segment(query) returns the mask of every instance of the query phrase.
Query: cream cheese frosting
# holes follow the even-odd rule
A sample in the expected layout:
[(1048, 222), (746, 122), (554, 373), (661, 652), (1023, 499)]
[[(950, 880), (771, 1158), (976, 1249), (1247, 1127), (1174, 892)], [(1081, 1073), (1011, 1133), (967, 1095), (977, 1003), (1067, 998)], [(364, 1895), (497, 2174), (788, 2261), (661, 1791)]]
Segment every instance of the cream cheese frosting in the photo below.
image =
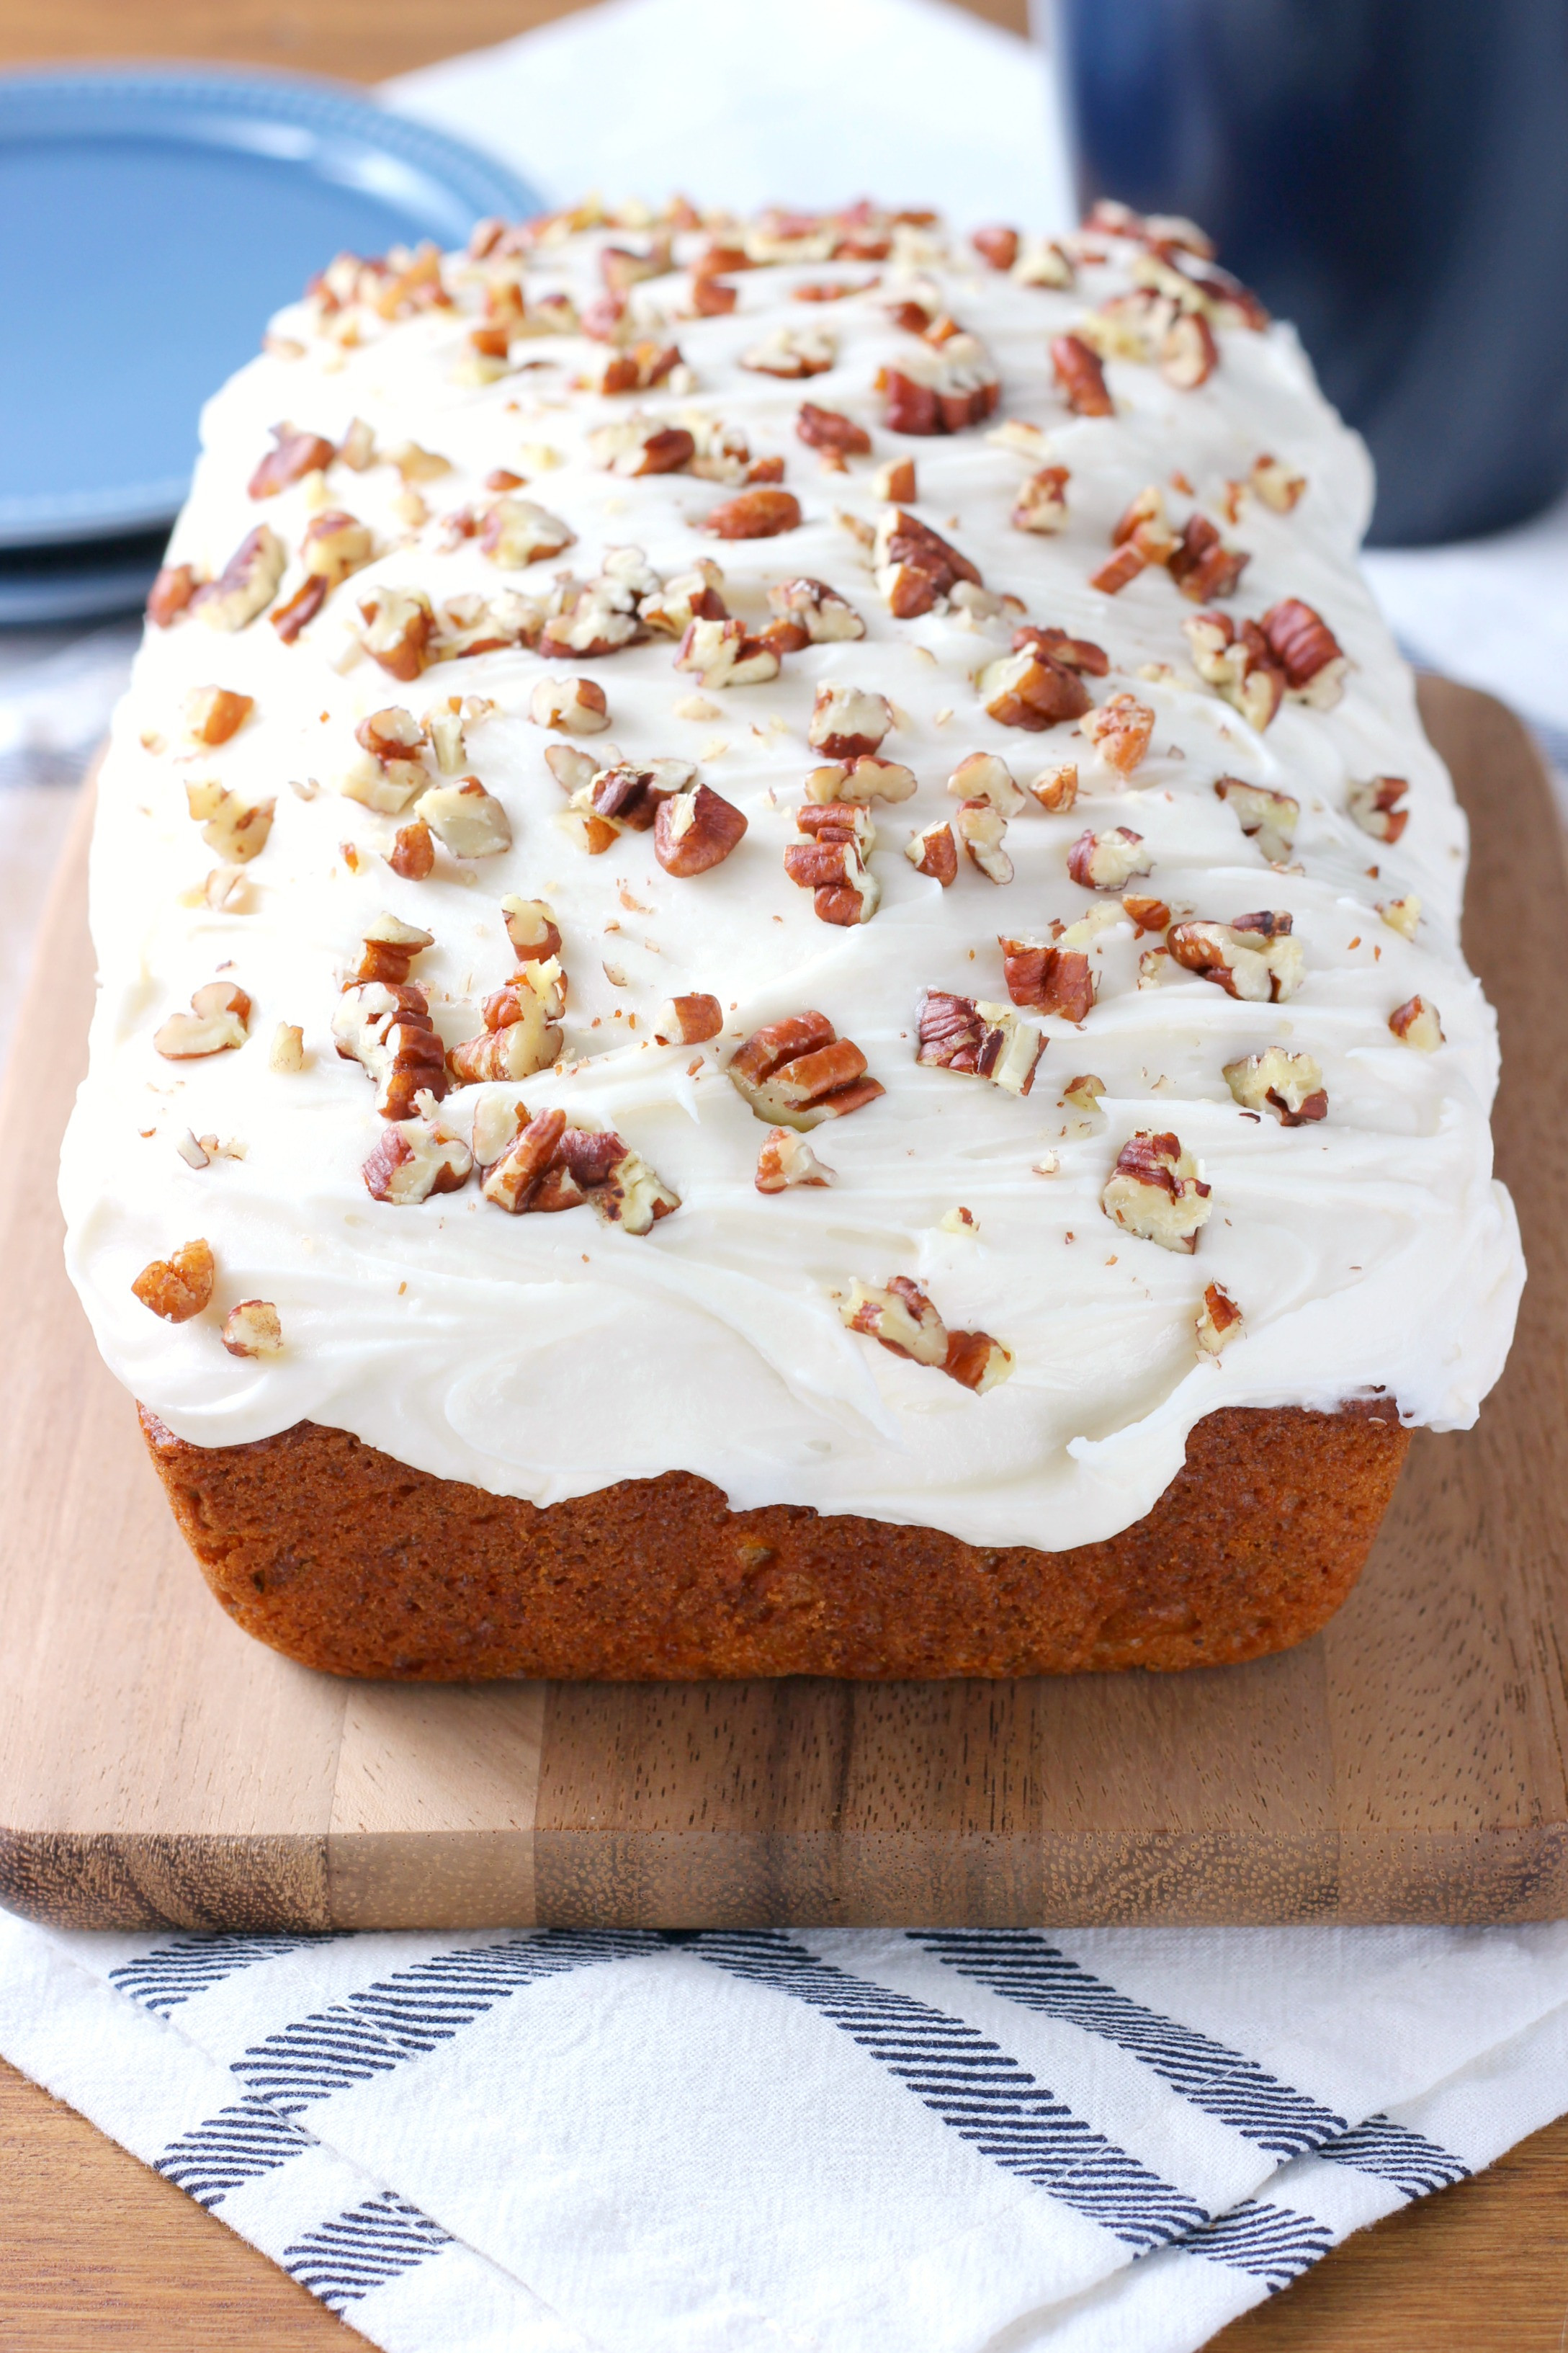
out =
[[(1510, 1201), (1490, 1173), (1496, 1024), (1458, 946), (1467, 829), (1357, 563), (1372, 487), (1364, 449), (1323, 402), (1292, 331), (1197, 297), (1219, 364), (1194, 386), (1134, 356), (1104, 306), (1183, 261), (1132, 223), (1069, 241), (1068, 266), (1001, 268), (929, 221), (830, 227), (673, 221), (673, 250), (588, 212), (413, 272), (414, 299), (366, 302), (345, 265), (334, 298), (294, 306), (204, 414), (202, 459), (169, 557), (206, 579), (264, 522), (289, 554), (274, 612), (300, 587), (305, 531), (323, 510), (353, 514), (374, 552), (289, 643), (263, 610), (237, 630), (208, 626), (200, 604), (146, 635), (101, 776), (90, 885), (100, 984), (89, 1063), (61, 1161), (69, 1271), (113, 1373), (183, 1439), (211, 1447), (265, 1438), (305, 1419), (342, 1428), (417, 1470), (545, 1504), (678, 1468), (713, 1481), (738, 1509), (782, 1502), (936, 1527), (972, 1543), (1063, 1548), (1110, 1535), (1144, 1515), (1181, 1465), (1190, 1428), (1215, 1409), (1394, 1398), (1408, 1422), (1467, 1428), (1504, 1363), (1524, 1273)], [(568, 993), (555, 1064), (519, 1082), (451, 1088), (434, 1117), (467, 1143), (503, 1101), (616, 1131), (680, 1198), (643, 1235), (574, 1211), (510, 1217), (471, 1182), (405, 1206), (373, 1198), (361, 1171), (385, 1129), (364, 1070), (334, 1050), (332, 1015), (384, 912), (434, 936), (411, 970), (447, 1048), (479, 1032), (483, 1002), (514, 975), (501, 901), (543, 900), (559, 923)], [(864, 637), (805, 645), (761, 682), (718, 688), (679, 668), (668, 634), (588, 660), (512, 645), (392, 678), (362, 648), (362, 607), (395, 591), (546, 598), (564, 566), (586, 581), (627, 546), (665, 579), (716, 561), (727, 609), (760, 631), (770, 586), (823, 581), (864, 620)], [(1222, 609), (1238, 624), (1294, 598), (1321, 614), (1350, 663), (1332, 708), (1289, 696), (1261, 731), (1200, 676), (1184, 624), (1199, 611), (1155, 562), (1114, 595), (1094, 586), (1120, 516), (1152, 484), (1176, 523), (1196, 508), (1251, 560)], [(788, 876), (817, 689), (834, 683), (886, 697), (893, 722), (878, 755), (913, 771), (913, 796), (874, 805), (872, 920), (830, 924)], [(511, 847), (404, 880), (385, 861), (403, 824), (340, 789), (365, 766), (354, 728), (390, 705), (424, 718), (468, 697), (464, 767), (502, 807)], [(1023, 1008), (1046, 1042), (1028, 1094), (916, 1060), (917, 1003), (925, 989), (1007, 1004), (999, 934), (1043, 938), (1094, 911), (1097, 999), (1083, 1020)], [(757, 1190), (761, 1124), (723, 1069), (756, 1029), (811, 1008), (858, 1046), (883, 1095), (810, 1134), (830, 1185)], [(734, 852), (699, 876), (665, 872), (646, 830), (587, 855), (544, 753), (552, 743), (687, 763), (748, 821)], [(1148, 870), (1126, 885), (1196, 921), (1288, 911), (1301, 986), (1280, 1003), (1228, 995), (1068, 871), (1074, 842), (1122, 827), (1141, 837)], [(1104, 649), (1094, 703), (1127, 693), (1153, 713), (1147, 754), (1124, 776), (1070, 723), (1028, 733), (989, 717), (975, 682), (1026, 621)], [(781, 461), (802, 520), (776, 537), (721, 541), (701, 528), (737, 481), (612, 470), (595, 429), (632, 417)], [(948, 778), (970, 754), (997, 754), (1020, 782), (1076, 761), (1077, 807), (1010, 817), (1004, 883), (963, 855), (948, 888), (903, 855), (909, 835), (956, 818)], [(1014, 1362), (983, 1395), (845, 1326), (842, 1300), (898, 1275), (920, 1283), (950, 1329), (993, 1335)], [(900, 503), (965, 556), (988, 592), (897, 618), (865, 542), (887, 509), (879, 470), (908, 458), (918, 481)], [(1130, 1137), (1171, 1134), (1209, 1193), (1191, 1254), (1114, 1224), (1100, 1198)], [(567, 550), (509, 570), (450, 517), (493, 509), (498, 469), (572, 534)], [(1292, 1127), (1237, 1100), (1224, 1067), (1275, 1047), (1317, 1063), (1327, 1115)], [(1000, 384), (994, 412), (950, 433), (891, 431), (879, 370), (919, 383)], [(131, 1288), (142, 1269), (200, 1235), (216, 1263), (212, 1305), (179, 1325), (150, 1314)], [(251, 1000), (241, 1047), (170, 1060), (153, 1036), (215, 978)], [(619, 342), (680, 352), (661, 382), (619, 396), (595, 390), (617, 345), (568, 329), (629, 276)], [(277, 807), (261, 852), (212, 887), (200, 808)], [(604, 690), (608, 731), (569, 737), (528, 716), (537, 682), (580, 676)], [(346, 451), (263, 500), (247, 488), (279, 420)], [(1113, 413), (1074, 414), (1052, 368), (1054, 337), (1098, 339)], [(1215, 785), (1223, 776), (1291, 797), (1300, 818), (1276, 864)], [(726, 273), (731, 311), (693, 317), (693, 267), (714, 242), (779, 259)], [(655, 1042), (658, 1008), (690, 991), (719, 999), (723, 1032), (700, 1047)], [(214, 685), (253, 701), (244, 725), (216, 748), (188, 740), (186, 698)], [(796, 434), (803, 400), (854, 420), (872, 445), (835, 467)], [(225, 1314), (247, 1299), (276, 1308), (280, 1350), (237, 1356), (220, 1344)], [(1062, 528), (1027, 531), (1011, 520), (1026, 480), (1047, 465), (1066, 469)], [(1214, 1355), (1194, 1335), (1210, 1284), (1241, 1309), (1240, 1335)], [(1268, 456), (1307, 485), (1289, 512), (1237, 489)], [(1397, 839), (1364, 829), (1371, 779), (1405, 780)], [(1435, 1051), (1401, 1041), (1389, 1016), (1419, 997), (1441, 1021)], [(814, 375), (792, 379), (745, 364), (805, 339)], [(974, 338), (950, 357), (904, 303)], [(273, 1067), (278, 1025), (302, 1030), (302, 1068)]]

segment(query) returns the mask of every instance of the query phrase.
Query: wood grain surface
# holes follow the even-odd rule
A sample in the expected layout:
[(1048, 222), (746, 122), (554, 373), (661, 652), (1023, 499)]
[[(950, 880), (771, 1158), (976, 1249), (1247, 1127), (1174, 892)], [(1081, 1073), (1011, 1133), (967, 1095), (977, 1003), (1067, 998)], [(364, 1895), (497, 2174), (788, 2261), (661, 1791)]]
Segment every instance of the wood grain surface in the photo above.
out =
[(1560, 1092), (1541, 1075), (1568, 1065), (1568, 1007), (1554, 977), (1568, 896), (1551, 790), (1523, 732), (1500, 704), (1430, 681), (1424, 706), (1476, 823), (1466, 939), (1500, 1013), (1507, 1072), (1497, 1117), (1499, 1165), (1519, 1200), (1532, 1271), (1515, 1354), (1475, 1433), (1418, 1439), (1363, 1581), (1321, 1636), (1287, 1654), (1238, 1668), (1012, 1682), (864, 1685), (799, 1679), (737, 1684), (357, 1684), (309, 1672), (246, 1639), (211, 1600), (168, 1515), (125, 1397), (102, 1366), (61, 1264), (53, 1145), (76, 1087), (91, 986), (79, 842), (60, 870), (0, 1124), (0, 1306), (13, 1375), (1, 1435), (0, 1900), (37, 1915), (85, 1926), (316, 1926), (516, 1925), (1530, 1919), (1568, 1911), (1568, 1706), (1559, 1644), (1568, 1548), (1562, 1330), (1568, 1316), (1568, 1175)]

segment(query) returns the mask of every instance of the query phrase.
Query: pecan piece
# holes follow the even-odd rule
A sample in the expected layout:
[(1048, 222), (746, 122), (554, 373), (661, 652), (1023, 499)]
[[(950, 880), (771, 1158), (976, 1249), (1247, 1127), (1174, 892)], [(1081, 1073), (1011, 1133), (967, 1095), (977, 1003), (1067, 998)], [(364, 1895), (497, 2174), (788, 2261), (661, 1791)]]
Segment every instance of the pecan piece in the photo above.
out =
[(335, 444), (324, 438), (284, 424), (271, 427), (275, 446), (259, 460), (247, 483), (247, 494), (254, 501), (274, 496), (300, 480), (309, 472), (325, 470), (336, 455)]
[(184, 732), (189, 741), (209, 747), (216, 747), (231, 740), (255, 708), (254, 698), (216, 686), (195, 689), (185, 697), (184, 711)]
[(766, 681), (779, 675), (780, 657), (771, 645), (751, 635), (740, 619), (696, 617), (686, 627), (674, 664), (679, 670), (695, 674), (705, 687), (719, 690)]
[(1245, 1109), (1259, 1112), (1271, 1109), (1283, 1126), (1292, 1127), (1322, 1120), (1327, 1115), (1328, 1101), (1319, 1063), (1310, 1056), (1274, 1047), (1224, 1065), (1223, 1074), (1236, 1102)]
[(992, 269), (1000, 272), (1011, 271), (1018, 256), (1020, 238), (1018, 230), (1005, 227), (983, 227), (971, 233), (970, 243)]
[(1258, 624), (1245, 621), (1239, 629), (1226, 614), (1208, 610), (1183, 623), (1199, 675), (1260, 732), (1268, 726), (1278, 712), (1286, 690), (1286, 676)]
[(1024, 480), (1010, 513), (1012, 527), (1036, 533), (1057, 533), (1065, 528), (1068, 520), (1066, 491), (1070, 470), (1060, 465), (1051, 465), (1035, 471)]
[(738, 364), (745, 369), (788, 380), (798, 380), (826, 372), (834, 366), (837, 353), (835, 338), (825, 331), (813, 328), (794, 331), (781, 326), (771, 329), (761, 343), (742, 353)]
[(1264, 614), (1258, 626), (1273, 658), (1284, 674), (1288, 692), (1315, 708), (1327, 711), (1340, 701), (1349, 660), (1320, 613), (1298, 598), (1281, 600)]
[(605, 690), (594, 681), (582, 678), (563, 679), (547, 678), (540, 680), (530, 693), (529, 716), (537, 724), (577, 735), (599, 733), (607, 729), (610, 723)]
[(147, 619), (154, 628), (168, 628), (187, 611), (201, 585), (195, 567), (188, 564), (163, 565), (157, 574), (149, 592), (146, 607)]
[(1434, 1052), (1446, 1042), (1436, 1008), (1418, 995), (1405, 1001), (1389, 1016), (1388, 1028), (1403, 1044), (1423, 1052)]
[(300, 1025), (279, 1023), (276, 1027), (268, 1059), (269, 1071), (281, 1075), (300, 1073), (306, 1067), (302, 1029)]
[(551, 958), (526, 963), (507, 987), (492, 994), (482, 1007), (483, 1030), (452, 1048), (446, 1058), (452, 1074), (461, 1084), (522, 1080), (552, 1064), (562, 1051), (564, 987), (559, 962)]
[(962, 801), (952, 819), (953, 828), (972, 864), (994, 884), (1005, 884), (1013, 881), (1015, 871), (1012, 860), (1003, 846), (1007, 821), (994, 803), (984, 797)]
[(1029, 783), (1027, 790), (1048, 814), (1069, 812), (1076, 804), (1079, 786), (1078, 767), (1075, 763), (1067, 763), (1043, 771)]
[(896, 618), (910, 618), (945, 606), (954, 588), (963, 581), (980, 588), (984, 585), (980, 573), (956, 548), (900, 506), (884, 511), (874, 534), (873, 563), (878, 588)]
[(1093, 1008), (1098, 984), (1087, 954), (1079, 949), (1062, 949), (1052, 941), (1001, 935), (998, 940), (1009, 998), (1016, 1006), (1057, 1015), (1077, 1025), (1085, 1020)]
[(495, 855), (510, 849), (512, 837), (504, 806), (473, 776), (457, 783), (434, 787), (424, 796), (419, 806), (420, 816), (454, 858), (473, 859)]
[(1001, 724), (1037, 733), (1082, 716), (1091, 709), (1091, 699), (1076, 670), (1054, 656), (1027, 645), (986, 665), (978, 675), (977, 691), (988, 714)]
[(722, 1025), (722, 1011), (718, 1000), (710, 995), (697, 993), (668, 999), (655, 1015), (652, 1027), (657, 1044), (693, 1045), (704, 1043), (720, 1034)]
[(211, 627), (236, 632), (247, 627), (274, 599), (288, 560), (282, 541), (265, 524), (247, 534), (217, 578), (195, 592), (191, 605)]
[(886, 1092), (880, 1083), (868, 1075), (865, 1056), (852, 1041), (838, 1039), (830, 1021), (819, 1012), (809, 1011), (767, 1025), (752, 1034), (726, 1064), (727, 1075), (758, 1119), (802, 1132), (862, 1108)]
[(589, 451), (598, 466), (624, 477), (634, 478), (679, 471), (689, 465), (696, 453), (696, 439), (689, 429), (661, 424), (659, 420), (639, 414), (594, 428), (587, 438)]
[(904, 853), (918, 872), (936, 881), (944, 889), (950, 886), (957, 874), (957, 849), (950, 825), (938, 819), (910, 837)]
[(427, 1119), (419, 1116), (388, 1124), (362, 1167), (362, 1176), (372, 1198), (396, 1206), (416, 1205), (435, 1194), (460, 1189), (473, 1168), (472, 1155), (459, 1140), (444, 1134)]
[(1376, 776), (1367, 781), (1352, 783), (1347, 797), (1347, 809), (1356, 825), (1370, 837), (1392, 845), (1401, 838), (1408, 821), (1409, 810), (1400, 806), (1409, 789), (1406, 779), (1391, 776)]
[(808, 729), (808, 740), (813, 747), (834, 760), (850, 760), (875, 754), (893, 723), (891, 707), (882, 695), (837, 682), (828, 682), (817, 687)]
[(237, 1357), (253, 1358), (279, 1356), (284, 1351), (280, 1322), (275, 1304), (258, 1299), (239, 1302), (227, 1314), (220, 1336), (226, 1351)]
[[(862, 638), (866, 635), (863, 618), (837, 591), (817, 579), (803, 576), (771, 586), (767, 592), (769, 607), (777, 618), (763, 635), (780, 652), (799, 650), (805, 644), (846, 641)], [(791, 633), (792, 642), (784, 644), (780, 630)]]
[(1226, 546), (1215, 523), (1196, 511), (1188, 517), (1167, 558), (1168, 570), (1183, 595), (1198, 605), (1234, 594), (1251, 556), (1246, 552)]
[(418, 1107), (416, 1097), (426, 1091), (438, 1101), (447, 1092), (446, 1059), (439, 1038), (435, 1033), (423, 991), (414, 986), (368, 982), (346, 986), (331, 1023), (339, 1057), (359, 1061), (377, 1089), (375, 1108), (383, 1118), (396, 1120), (411, 1117)]
[(516, 1136), (502, 1155), (485, 1171), (480, 1187), (485, 1198), (511, 1214), (521, 1214), (554, 1158), (566, 1129), (566, 1113), (553, 1107), (530, 1121)]
[(574, 543), (575, 535), (565, 522), (536, 503), (504, 496), (494, 501), (480, 522), (478, 533), (479, 546), (493, 562), (505, 569), (518, 570), (558, 554)]
[(198, 1238), (177, 1248), (167, 1261), (152, 1261), (134, 1279), (131, 1287), (138, 1301), (164, 1320), (179, 1324), (203, 1312), (211, 1301), (215, 1280), (215, 1260), (207, 1240)]
[(1212, 1212), (1211, 1187), (1198, 1177), (1196, 1164), (1173, 1134), (1138, 1131), (1123, 1145), (1100, 1199), (1105, 1214), (1121, 1227), (1167, 1250), (1190, 1253), (1196, 1250), (1198, 1232)]
[(374, 543), (369, 528), (344, 511), (330, 511), (312, 517), (302, 536), (300, 554), (307, 573), (306, 589), (313, 579), (321, 579), (326, 593), (374, 559)]
[(1167, 951), (1177, 964), (1224, 989), (1229, 996), (1248, 1002), (1282, 1002), (1299, 992), (1306, 976), (1300, 946), (1291, 936), (1292, 917), (1286, 912), (1266, 911), (1238, 918), (1231, 924), (1197, 919), (1173, 924), (1167, 935)]
[(803, 520), (799, 501), (792, 492), (773, 488), (759, 487), (744, 491), (710, 512), (700, 527), (710, 535), (730, 541), (772, 538), (797, 528)]
[(199, 987), (192, 995), (190, 1013), (177, 1012), (167, 1018), (153, 1035), (153, 1048), (162, 1057), (173, 1060), (201, 1058), (243, 1046), (247, 1037), (251, 1001), (246, 991), (230, 982), (216, 980)]
[(252, 805), (243, 796), (210, 779), (186, 785), (187, 808), (192, 818), (202, 825), (202, 840), (227, 862), (237, 866), (250, 862), (265, 848), (273, 824), (276, 804), (272, 798)]
[(434, 842), (430, 829), (421, 818), (395, 832), (392, 849), (387, 854), (388, 866), (404, 880), (426, 880), (434, 866)]
[(768, 1196), (794, 1187), (826, 1187), (833, 1183), (836, 1172), (820, 1162), (804, 1134), (789, 1128), (773, 1127), (759, 1150), (754, 1187)]
[(1000, 382), (990, 354), (977, 338), (956, 330), (950, 322), (926, 323), (923, 312), (915, 332), (923, 332), (934, 348), (908, 356), (898, 367), (884, 369), (879, 383), (886, 401), (885, 422), (890, 430), (921, 437), (955, 433), (980, 423), (994, 413), (1000, 399)]
[(1207, 321), (1198, 311), (1182, 310), (1166, 332), (1160, 348), (1159, 366), (1162, 376), (1177, 388), (1188, 392), (1206, 382), (1220, 362), (1218, 349)]
[(1215, 780), (1215, 793), (1234, 810), (1244, 836), (1256, 839), (1263, 855), (1272, 863), (1287, 863), (1290, 858), (1300, 811), (1299, 800), (1290, 796), (1226, 776)]
[(880, 1289), (857, 1281), (847, 1298), (839, 1302), (840, 1317), (847, 1328), (875, 1339), (892, 1353), (943, 1372), (976, 1394), (983, 1394), (1009, 1377), (1016, 1361), (1012, 1354), (984, 1332), (949, 1332), (923, 1288), (910, 1278), (895, 1277)]
[(848, 417), (808, 403), (803, 404), (796, 417), (796, 436), (810, 448), (848, 455), (868, 455), (873, 446), (869, 433)]
[(1307, 479), (1284, 462), (1268, 454), (1260, 454), (1254, 461), (1248, 478), (1248, 486), (1264, 505), (1279, 513), (1290, 512), (1307, 490)]
[(1419, 924), (1423, 903), (1419, 894), (1408, 893), (1403, 897), (1384, 902), (1377, 902), (1379, 914), (1384, 923), (1408, 941), (1415, 941)]
[(849, 761), (822, 765), (808, 773), (804, 787), (809, 803), (846, 802), (866, 805), (878, 798), (897, 804), (913, 796), (919, 786), (913, 772), (904, 765), (870, 755), (859, 755)]
[(363, 935), (363, 954), (353, 977), (357, 981), (384, 981), (399, 987), (408, 979), (412, 959), (434, 944), (432, 934), (411, 924), (384, 911), (371, 923)]
[(994, 754), (973, 754), (962, 761), (948, 779), (948, 793), (963, 800), (987, 800), (1005, 818), (1014, 817), (1026, 807), (1026, 797), (1015, 780), (1005, 762)]
[(938, 990), (925, 990), (917, 1002), (917, 1064), (988, 1079), (1005, 1091), (1022, 1096), (1031, 1092), (1037, 1063), (1047, 1041), (1034, 1026), (1020, 1021), (1014, 1008)]
[(1101, 834), (1087, 828), (1068, 849), (1067, 860), (1068, 875), (1079, 885), (1101, 892), (1121, 892), (1130, 881), (1151, 872), (1154, 860), (1140, 834), (1120, 826)]
[(705, 871), (727, 859), (747, 831), (748, 821), (742, 811), (700, 782), (693, 789), (680, 792), (659, 801), (654, 828), (655, 856), (663, 870), (676, 878), (688, 878)]
[(1152, 732), (1155, 715), (1152, 708), (1138, 702), (1131, 694), (1121, 691), (1083, 716), (1080, 728), (1104, 763), (1121, 776), (1131, 775), (1145, 756)]
[(504, 925), (512, 952), (520, 964), (542, 963), (558, 956), (562, 944), (562, 934), (552, 909), (542, 901), (531, 901), (510, 895), (500, 901)]
[(1224, 1286), (1215, 1282), (1205, 1286), (1195, 1317), (1196, 1344), (1203, 1353), (1216, 1356), (1232, 1339), (1243, 1336), (1242, 1311)]
[(1079, 416), (1100, 417), (1112, 416), (1115, 407), (1105, 381), (1103, 366), (1099, 354), (1079, 335), (1068, 333), (1053, 339), (1049, 350), (1056, 380), (1067, 405)]
[(430, 646), (435, 628), (434, 614), (423, 591), (378, 588), (374, 596), (361, 602), (359, 609), (364, 626), (360, 635), (363, 649), (384, 671), (404, 683), (419, 676), (431, 658)]

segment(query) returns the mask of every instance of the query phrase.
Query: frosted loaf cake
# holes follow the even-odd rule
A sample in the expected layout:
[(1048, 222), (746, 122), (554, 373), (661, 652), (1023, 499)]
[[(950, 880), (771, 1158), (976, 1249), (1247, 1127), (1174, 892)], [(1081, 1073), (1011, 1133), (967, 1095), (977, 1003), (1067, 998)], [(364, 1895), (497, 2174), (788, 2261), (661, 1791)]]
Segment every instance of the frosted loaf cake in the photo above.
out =
[(216, 398), (103, 774), (91, 879), (101, 994), (61, 1175), (70, 1272), (210, 1578), (242, 1623), (304, 1658), (363, 1673), (995, 1672), (1247, 1656), (1310, 1631), (1354, 1578), (1413, 1426), (1468, 1427), (1504, 1361), (1523, 1272), (1510, 1200), (1490, 1175), (1495, 1023), (1458, 944), (1466, 829), (1354, 560), (1371, 491), (1363, 448), (1324, 405), (1289, 328), (1270, 322), (1191, 227), (1102, 207), (1076, 238), (952, 234), (926, 215), (702, 218), (680, 206), (656, 220), (582, 213), (477, 232), (468, 254), (338, 260)]

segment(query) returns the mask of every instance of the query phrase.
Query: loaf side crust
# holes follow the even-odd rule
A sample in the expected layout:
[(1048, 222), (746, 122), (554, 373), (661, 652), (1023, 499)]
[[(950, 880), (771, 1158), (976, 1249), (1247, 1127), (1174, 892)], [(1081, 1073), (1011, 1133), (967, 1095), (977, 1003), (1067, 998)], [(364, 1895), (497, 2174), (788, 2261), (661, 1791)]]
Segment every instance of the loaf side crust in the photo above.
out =
[(940, 1531), (787, 1505), (732, 1513), (717, 1485), (685, 1472), (621, 1483), (544, 1508), (411, 1469), (344, 1430), (302, 1421), (270, 1438), (220, 1449), (189, 1444), (140, 1407), (144, 1438), (174, 1513), (215, 1595), (243, 1630), (303, 1664), (349, 1677), (473, 1682), (501, 1677), (647, 1682), (816, 1675), (861, 1680), (989, 1678), (1237, 1663), (1297, 1645), (1326, 1623), (1356, 1582), (1391, 1496), (1410, 1440), (1392, 1404), (1374, 1400), (1324, 1413), (1294, 1407), (1220, 1409), (1194, 1425), (1184, 1466), (1148, 1514), (1111, 1538), (1063, 1551), (974, 1547)]

